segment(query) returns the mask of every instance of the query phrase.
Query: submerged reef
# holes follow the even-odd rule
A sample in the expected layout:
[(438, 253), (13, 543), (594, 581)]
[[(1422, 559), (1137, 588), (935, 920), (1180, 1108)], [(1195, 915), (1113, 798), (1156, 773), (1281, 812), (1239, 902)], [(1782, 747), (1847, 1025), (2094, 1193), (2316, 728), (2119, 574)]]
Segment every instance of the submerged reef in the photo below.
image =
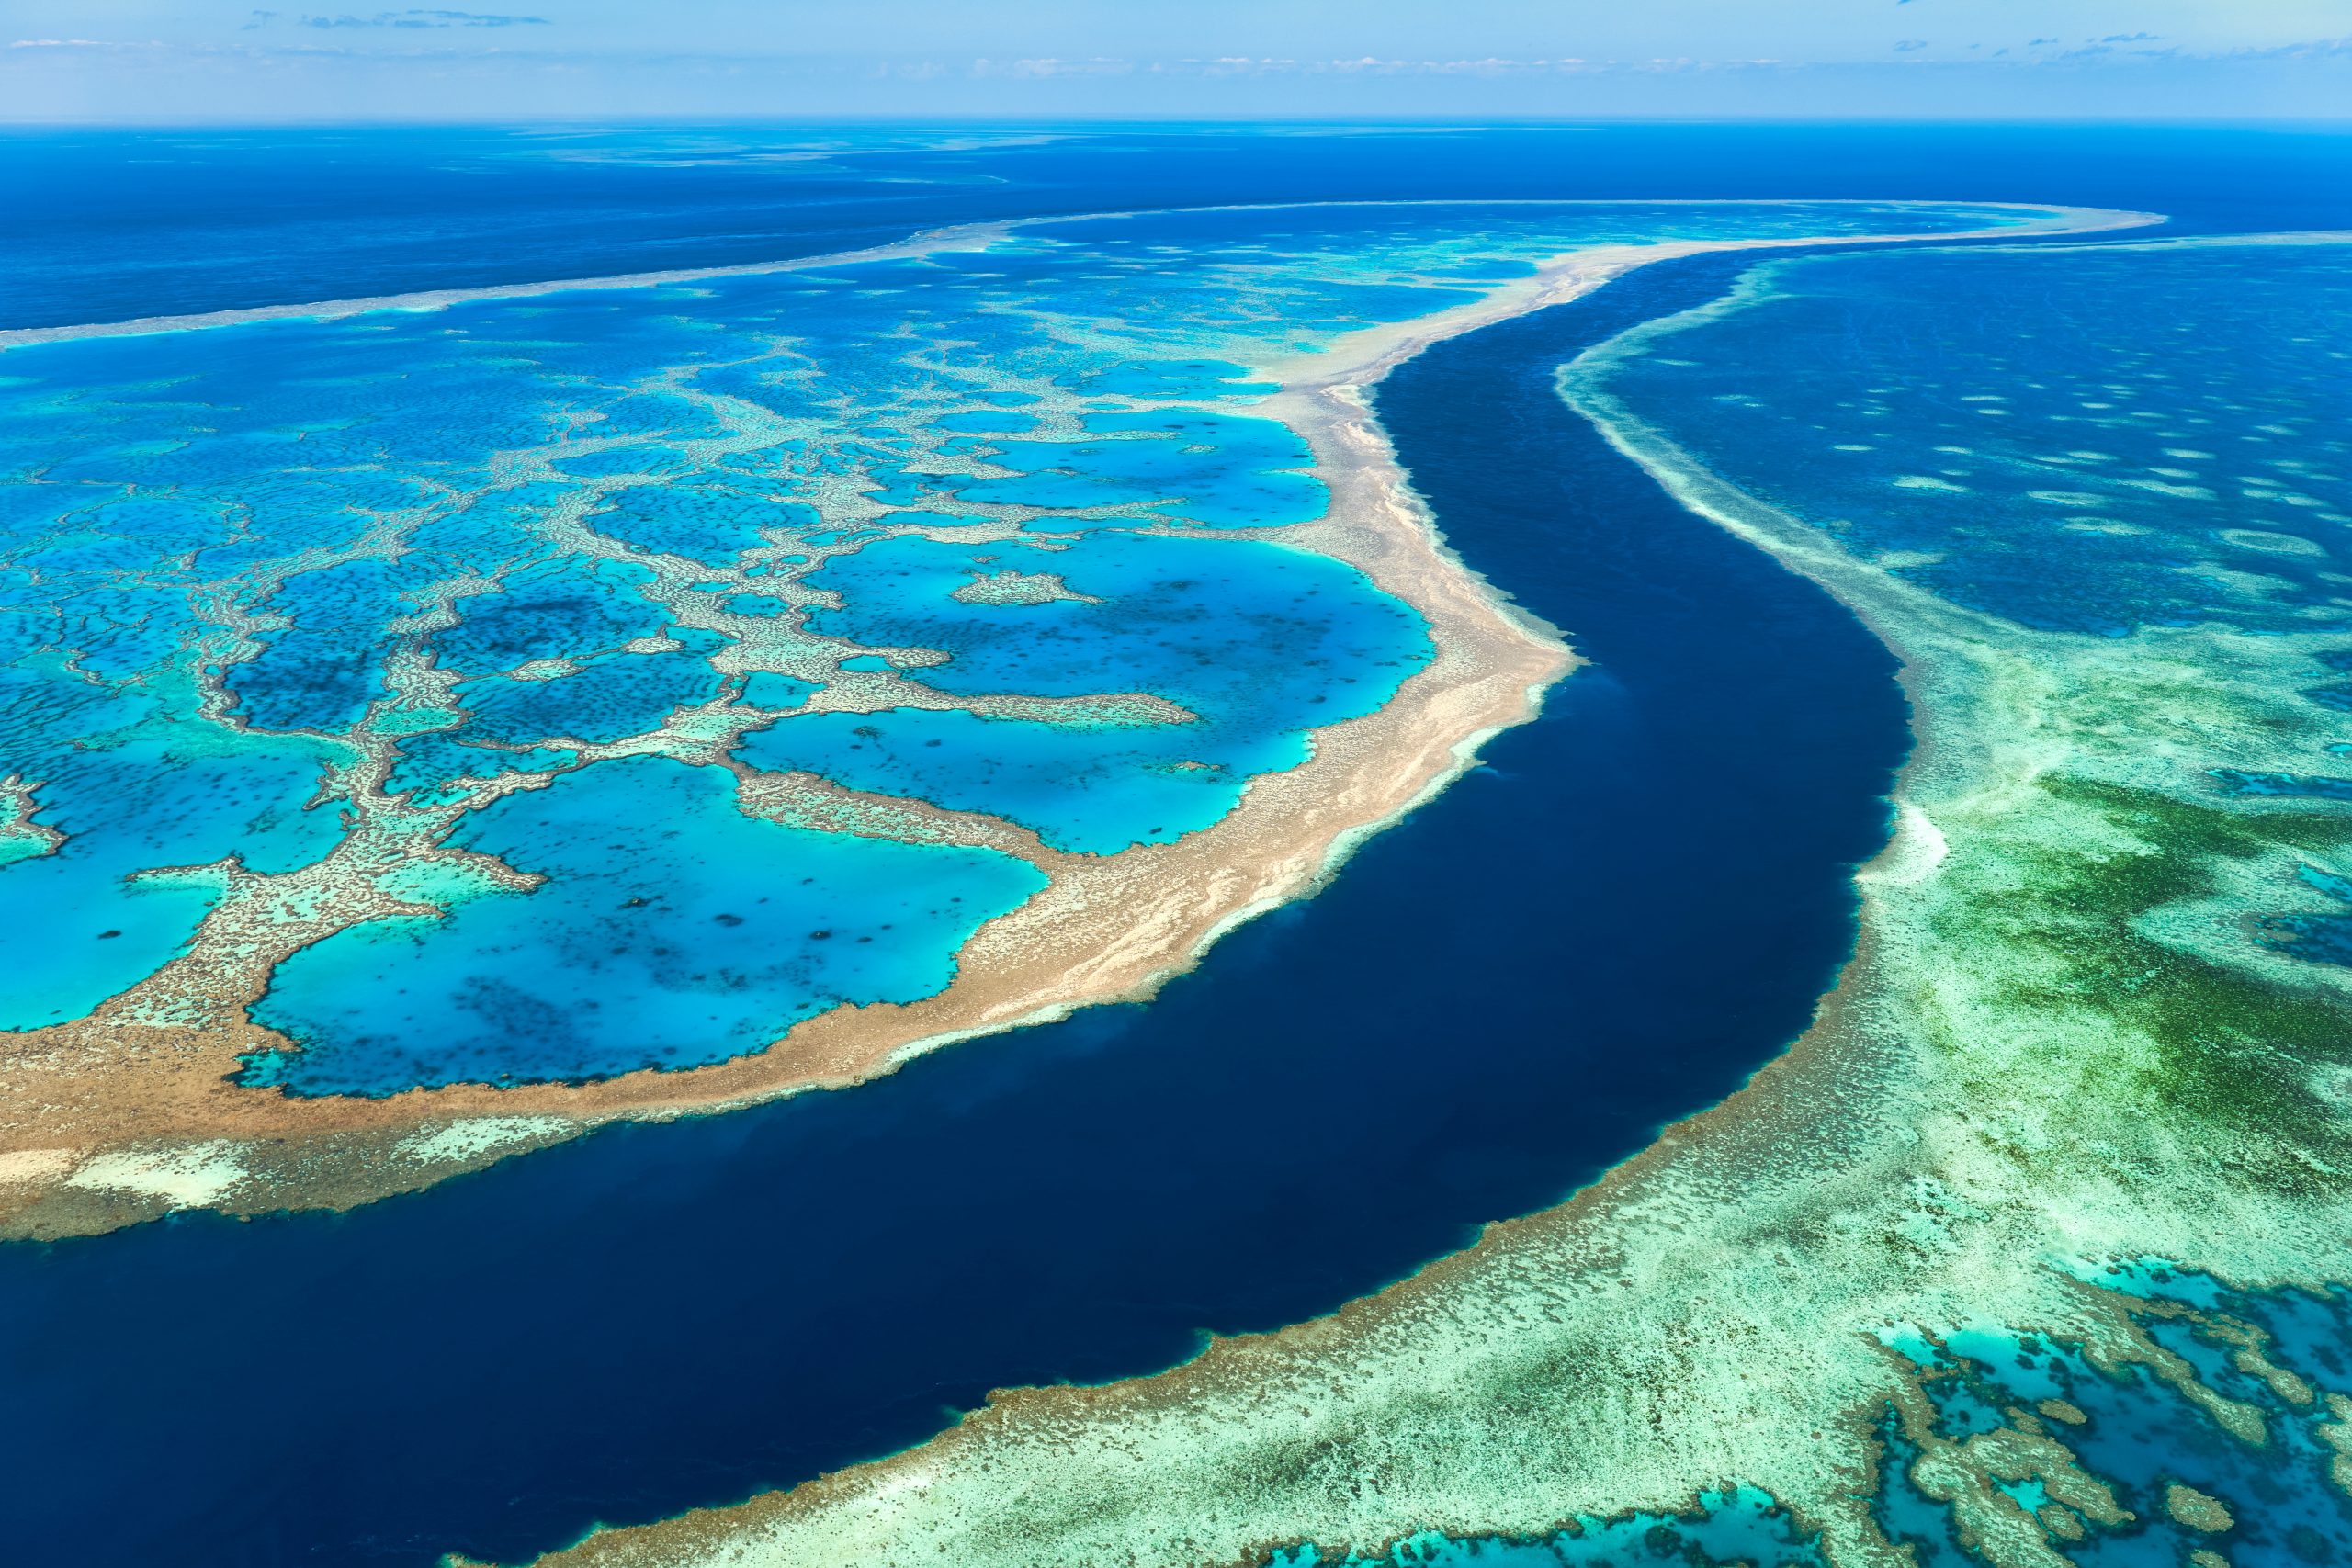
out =
[(1476, 1245), (1327, 1320), (1216, 1344), (1174, 1371), (1118, 1385), (1013, 1391), (921, 1449), (738, 1506), (595, 1536), (548, 1562), (584, 1565), (952, 1561), (964, 1564), (1723, 1561), (1957, 1565), (2330, 1562), (2352, 1555), (2352, 975), (2342, 933), (2352, 886), (2342, 672), (2352, 666), (2351, 249), (2331, 235), (1876, 252), (1761, 264), (1719, 302), (1633, 329), (1563, 369), (1561, 393), (1686, 505), (1833, 590), (1903, 657), (1920, 744), (1899, 783), (1893, 842), (1865, 871), (1860, 948), (1810, 1033), (1745, 1089), (1560, 1208), (1493, 1226)]
[(995, 225), (809, 263), (0, 334), (0, 601), (9, 608), (0, 895), (20, 944), (0, 987), (0, 1225), (39, 1236), (101, 1229), (169, 1209), (349, 1202), (436, 1179), (620, 1116), (670, 1114), (867, 1077), (923, 1046), (1146, 991), (1234, 921), (1310, 889), (1353, 841), (1464, 767), (1479, 737), (1518, 720), (1569, 660), (1555, 637), (1509, 612), (1441, 547), (1355, 389), (1425, 340), (1561, 297), (1661, 254), (1820, 237), (2052, 229), (2116, 220), (2046, 209), (1826, 203), (1353, 207), (1199, 211)]

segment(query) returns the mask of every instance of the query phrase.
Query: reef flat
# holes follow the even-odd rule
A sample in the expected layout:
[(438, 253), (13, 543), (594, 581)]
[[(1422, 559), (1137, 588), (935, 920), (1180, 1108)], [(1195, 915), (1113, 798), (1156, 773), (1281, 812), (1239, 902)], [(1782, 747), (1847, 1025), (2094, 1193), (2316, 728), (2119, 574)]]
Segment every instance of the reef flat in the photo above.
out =
[(2323, 1561), (2352, 1541), (2352, 1383), (2340, 1355), (2347, 1263), (2346, 890), (2341, 673), (2346, 667), (2346, 249), (2331, 235), (1827, 256), (1753, 269), (1724, 301), (1633, 330), (1564, 371), (1563, 395), (1687, 505), (1831, 588), (1902, 655), (1920, 744), (1899, 785), (1894, 839), (1865, 873), (1861, 946), (1811, 1032), (1747, 1087), (1563, 1208), (1492, 1227), (1478, 1245), (1324, 1321), (1216, 1345), (1174, 1373), (1106, 1387), (1016, 1391), (922, 1449), (749, 1505), (590, 1538), (562, 1563), (1455, 1562), (1484, 1547), (1532, 1561), (1596, 1562), (1616, 1544), (1758, 1561), (2000, 1563)]
[(1510, 614), (1445, 552), (1399, 476), (1358, 389), (1421, 344), (1692, 249), (1860, 235), (2094, 227), (2129, 218), (2044, 209), (1856, 204), (1512, 205), (1209, 210), (993, 226), (784, 268), (398, 298), (31, 334), (9, 352), (1, 392), (20, 724), (9, 745), (10, 856), (0, 881), (32, 949), (6, 990), (10, 1094), (0, 1115), (0, 1201), (19, 1235), (93, 1231), (175, 1207), (343, 1203), (416, 1185), (621, 1117), (709, 1109), (881, 1072), (912, 1050), (1149, 989), (1235, 921), (1311, 888), (1354, 840), (1448, 779), (1567, 663), (1555, 637)]

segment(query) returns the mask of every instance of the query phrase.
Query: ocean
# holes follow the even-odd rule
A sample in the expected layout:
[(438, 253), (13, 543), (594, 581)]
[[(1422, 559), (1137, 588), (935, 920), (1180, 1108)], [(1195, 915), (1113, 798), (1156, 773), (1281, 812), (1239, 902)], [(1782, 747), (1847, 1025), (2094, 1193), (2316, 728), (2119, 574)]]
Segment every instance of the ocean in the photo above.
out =
[[(1, 1534), (32, 1557), (127, 1563), (432, 1562), (443, 1551), (511, 1562), (617, 1524), (736, 1499), (919, 1441), (1003, 1385), (1109, 1380), (1173, 1364), (1210, 1335), (1268, 1329), (1325, 1313), (1472, 1240), (1482, 1224), (1553, 1204), (1733, 1089), (1801, 1032), (1854, 940), (1853, 870), (1885, 841), (1889, 785), (1910, 744), (1892, 655), (1824, 591), (1675, 503), (1555, 394), (1557, 367), (1620, 332), (1713, 301), (1754, 264), (1720, 255), (1649, 268), (1581, 300), (1437, 344), (1381, 384), (1375, 408), (1454, 550), (1591, 661), (1550, 694), (1540, 720), (1489, 741), (1482, 766), (1363, 847), (1323, 892), (1237, 930), (1156, 998), (940, 1050), (857, 1089), (596, 1134), (345, 1214), (184, 1215), (96, 1238), (0, 1247)], [(1747, 197), (2055, 201), (2167, 211), (2170, 235), (2343, 224), (2352, 142), (2284, 132), (1750, 127), (1223, 128), (822, 130), (757, 126), (598, 131), (16, 134), (0, 141), (0, 195), (45, 215), (6, 241), (0, 329), (782, 259), (1004, 217), (1271, 201)], [(1032, 825), (1107, 833), (1098, 804)]]

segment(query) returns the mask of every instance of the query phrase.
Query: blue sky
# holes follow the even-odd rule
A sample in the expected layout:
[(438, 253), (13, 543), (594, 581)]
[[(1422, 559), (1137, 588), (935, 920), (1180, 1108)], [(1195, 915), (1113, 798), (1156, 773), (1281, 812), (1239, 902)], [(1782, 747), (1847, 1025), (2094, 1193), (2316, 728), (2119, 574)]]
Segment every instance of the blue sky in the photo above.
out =
[(1949, 118), (2343, 118), (2352, 115), (2352, 0), (521, 0), (514, 8), (261, 8), (228, 0), (0, 0), (0, 118), (47, 121), (575, 118), (762, 115), (1001, 116), (1917, 116)]

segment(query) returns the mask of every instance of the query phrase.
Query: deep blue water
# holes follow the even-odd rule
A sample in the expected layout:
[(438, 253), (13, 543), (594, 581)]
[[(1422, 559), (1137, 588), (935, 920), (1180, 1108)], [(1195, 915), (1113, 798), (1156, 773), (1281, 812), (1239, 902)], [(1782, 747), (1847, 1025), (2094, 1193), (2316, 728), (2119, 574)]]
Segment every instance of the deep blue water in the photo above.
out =
[[(776, 123), (629, 130), (454, 128), (157, 131), (0, 130), (0, 211), (38, 216), (0, 227), (0, 327), (58, 324), (412, 290), (769, 260), (896, 240), (913, 229), (997, 217), (1227, 202), (1480, 197), (1830, 197), (2097, 201), (2179, 213), (2193, 206), (2199, 227), (2303, 229), (2343, 220), (2347, 139), (2342, 132), (2158, 127), (1625, 124), (1475, 128), (1372, 125), (1325, 135), (1313, 127), (830, 127)], [(778, 161), (778, 154), (845, 148), (824, 161)]]
[[(1586, 301), (1442, 345), (1397, 372), (1378, 398), (1401, 454), (1466, 559), (1570, 634), (1593, 664), (1555, 693), (1543, 720), (1492, 742), (1487, 765), (1363, 851), (1327, 893), (1236, 932), (1157, 1000), (936, 1054), (876, 1084), (719, 1118), (618, 1129), (345, 1216), (187, 1217), (96, 1240), (0, 1249), (0, 1538), (23, 1560), (128, 1564), (417, 1563), (447, 1550), (510, 1561), (611, 1522), (733, 1498), (920, 1438), (1001, 1383), (1119, 1376), (1181, 1359), (1204, 1331), (1262, 1328), (1318, 1314), (1469, 1239), (1477, 1223), (1545, 1205), (1724, 1092), (1797, 1032), (1851, 937), (1850, 866), (1876, 848), (1906, 732), (1890, 657), (1821, 592), (1678, 509), (1552, 396), (1556, 365), (1631, 322), (1713, 298), (1733, 264), (1708, 261), (1636, 276)], [(2315, 167), (2344, 190), (2345, 142), (2233, 133), (1848, 132), (1660, 128), (1588, 132), (1600, 158), (1507, 159), (1515, 139), (1207, 140), (1197, 162), (1166, 155), (1126, 197), (1419, 193), (1446, 181), (1487, 194), (1742, 194), (1970, 196), (2192, 208), (2202, 227), (2343, 221), (2312, 186)], [(450, 283), (455, 263), (362, 252), (369, 220), (321, 212), (325, 166), (297, 148), (248, 243), (311, 266), (277, 276), (97, 266), (44, 296), (61, 321)], [(564, 182), (419, 174), (380, 152), (377, 175), (461, 230), (468, 265), (577, 273), (716, 260), (747, 241), (716, 196), (668, 207), (639, 186), (637, 217), (562, 241), (465, 230), (467, 203)], [(12, 281), (93, 255), (141, 187), (124, 182), (17, 252)], [(193, 199), (157, 180), (154, 255), (198, 252)], [(0, 191), (62, 183), (72, 157), (28, 172), (13, 140)], [(1110, 185), (1061, 164), (1071, 208), (1121, 205)], [(983, 192), (1014, 209), (1046, 205), (1034, 189)], [(334, 198), (368, 209), (365, 180)]]

